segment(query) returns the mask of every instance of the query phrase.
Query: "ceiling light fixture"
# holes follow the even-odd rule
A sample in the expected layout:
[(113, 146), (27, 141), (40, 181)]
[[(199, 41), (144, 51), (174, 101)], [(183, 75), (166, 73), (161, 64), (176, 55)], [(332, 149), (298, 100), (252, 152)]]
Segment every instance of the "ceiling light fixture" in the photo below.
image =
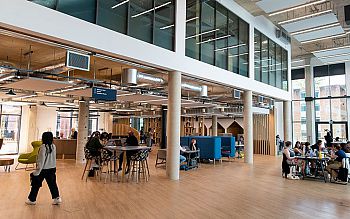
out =
[(159, 28), (160, 29), (162, 30), (170, 28), (176, 25), (172, 24), (170, 25)]
[(318, 38), (310, 40), (300, 42), (302, 43), (300, 44), (304, 44), (318, 41), (323, 40), (330, 39), (338, 37), (343, 37), (350, 33), (350, 32), (346, 32), (348, 33), (344, 33), (330, 36), (326, 37)]
[(135, 15), (130, 16), (133, 18), (135, 18), (142, 15), (152, 11), (155, 10), (156, 10), (169, 4), (171, 4), (171, 1), (168, 2), (163, 4), (155, 7), (151, 9), (145, 11), (137, 14)]
[(17, 94), (15, 93), (14, 93), (13, 89), (11, 89), (5, 94), (8, 95), (15, 96)]
[(310, 6), (315, 4), (319, 4), (328, 1), (326, 0), (318, 0), (320, 1), (316, 1), (312, 2), (297, 6), (285, 9), (280, 11), (274, 12), (268, 15), (271, 16), (277, 15), (279, 14), (294, 10), (305, 7)]
[(290, 69), (297, 69), (306, 67), (310, 67), (310, 65), (302, 65), (298, 66), (295, 66)]
[(215, 30), (211, 30), (204, 32), (194, 35), (190, 36), (185, 38), (186, 40), (191, 38), (199, 36), (205, 34), (218, 31), (219, 30), (221, 29), (213, 29)]
[(340, 26), (341, 25), (337, 22), (338, 23), (334, 23), (322, 26), (312, 28), (308, 29), (305, 29), (303, 30), (290, 33), (290, 35), (297, 35), (305, 33), (312, 32), (318, 30), (320, 30), (336, 26)]
[(224, 36), (211, 39), (204, 41), (195, 43), (198, 45), (199, 44), (208, 43), (209, 42), (218, 40), (226, 38), (231, 36), (232, 35), (228, 35)]
[(18, 97), (15, 99), (24, 99), (28, 98), (37, 97), (37, 94), (30, 94), (32, 95), (27, 95)]
[(85, 89), (89, 87), (85, 85), (84, 86), (74, 87), (67, 88), (54, 91), (50, 92), (50, 94), (54, 94), (66, 92), (70, 91), (79, 90)]
[(319, 12), (311, 14), (306, 15), (304, 16), (291, 19), (290, 19), (284, 21), (278, 22), (279, 25), (283, 25), (284, 24), (293, 22), (307, 18), (317, 16), (323, 14), (325, 14), (333, 11), (330, 9), (328, 10)]
[(128, 2), (129, 2), (129, 0), (125, 0), (125, 1), (119, 3), (111, 7), (111, 9), (114, 9)]
[(346, 45), (348, 46), (336, 47), (332, 48), (324, 49), (313, 51), (310, 53), (317, 53), (331, 51), (341, 49), (350, 48), (350, 45)]
[(349, 57), (350, 55), (350, 53), (342, 53), (340, 54), (330, 55), (326, 56), (318, 57), (318, 59), (325, 59), (339, 57), (345, 56)]
[(248, 53), (244, 53), (235, 55), (229, 56), (229, 58), (234, 57), (243, 56), (244, 55), (248, 55), (250, 53), (246, 52)]
[(198, 16), (191, 18), (185, 21), (188, 22), (195, 20), (199, 18)]
[(9, 80), (16, 77), (16, 75), (12, 74), (6, 74), (8, 75), (4, 75), (0, 77), (0, 82), (4, 81)]
[(243, 43), (243, 44), (236, 45), (227, 47), (214, 50), (215, 51), (219, 51), (229, 49), (236, 48), (241, 46), (245, 46), (246, 44)]

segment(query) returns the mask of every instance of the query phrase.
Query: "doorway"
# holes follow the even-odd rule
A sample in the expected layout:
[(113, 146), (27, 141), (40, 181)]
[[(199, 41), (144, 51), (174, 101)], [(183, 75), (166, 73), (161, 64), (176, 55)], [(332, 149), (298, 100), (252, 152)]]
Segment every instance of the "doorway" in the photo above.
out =
[(339, 140), (342, 141), (346, 141), (348, 138), (348, 126), (347, 122), (334, 122), (330, 124), (329, 122), (316, 122), (316, 138), (321, 140), (324, 141), (324, 137), (326, 134), (325, 129), (331, 130), (333, 138), (339, 137)]

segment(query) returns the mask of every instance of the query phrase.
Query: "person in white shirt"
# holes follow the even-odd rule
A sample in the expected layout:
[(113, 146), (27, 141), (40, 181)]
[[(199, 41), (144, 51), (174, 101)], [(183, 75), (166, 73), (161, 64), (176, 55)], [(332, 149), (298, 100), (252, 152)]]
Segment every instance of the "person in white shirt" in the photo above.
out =
[[(180, 154), (180, 164), (181, 166), (181, 162), (182, 163), (186, 161), (186, 157)], [(185, 148), (180, 145), (180, 153), (181, 153), (182, 150), (183, 152), (186, 151), (186, 148)]]
[(25, 204), (31, 205), (35, 205), (36, 201), (37, 195), (44, 179), (45, 179), (47, 183), (50, 190), (53, 201), (52, 205), (59, 205), (62, 201), (59, 195), (59, 192), (56, 181), (56, 147), (53, 143), (53, 134), (50, 132), (44, 132), (42, 136), (42, 141), (43, 143), (40, 148), (37, 160), (37, 165), (35, 170), (31, 174), (31, 190), (27, 200)]

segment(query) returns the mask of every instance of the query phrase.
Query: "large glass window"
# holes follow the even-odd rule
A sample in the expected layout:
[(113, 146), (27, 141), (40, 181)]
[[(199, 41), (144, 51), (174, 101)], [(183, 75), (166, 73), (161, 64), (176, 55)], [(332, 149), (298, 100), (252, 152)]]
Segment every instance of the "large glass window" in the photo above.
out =
[(262, 82), (281, 89), (288, 90), (288, 52), (276, 43), (257, 30), (255, 30), (254, 45), (255, 73), (255, 80)]
[[(61, 138), (66, 139), (70, 138), (71, 134), (71, 129), (74, 128), (78, 131), (78, 114), (75, 112), (71, 111), (67, 112), (63, 111), (59, 111), (57, 114), (56, 133), (56, 137), (60, 137)], [(98, 113), (96, 112), (90, 112), (89, 119), (88, 131), (88, 135), (91, 135), (92, 132), (98, 130)]]
[[(128, 4), (124, 3), (123, 5), (124, 0), (118, 0), (120, 1), (112, 0), (101, 0), (98, 2), (97, 23), (97, 24), (120, 33), (126, 34), (127, 32), (127, 26), (128, 8)], [(119, 7), (113, 7), (117, 4), (116, 3), (122, 4), (121, 5), (117, 5)]]
[(186, 21), (186, 56), (205, 62), (244, 76), (248, 77), (249, 73), (249, 25), (220, 4), (213, 0), (204, 1), (196, 0), (187, 0)]
[(19, 135), (20, 131), (21, 119), (21, 106), (1, 105), (1, 113), (0, 120), (1, 124), (0, 129), (0, 136), (3, 140), (3, 144), (1, 150), (0, 149), (0, 154), (16, 154), (18, 153), (19, 145), (19, 140), (20, 136)]
[[(305, 73), (304, 69), (295, 69), (297, 70), (292, 70), (292, 96), (293, 126), (293, 142), (300, 141), (307, 141), (306, 126), (306, 107), (305, 96), (303, 96), (305, 93)], [(280, 68), (276, 63), (276, 67), (281, 70), (281, 66)], [(282, 62), (279, 62), (276, 60), (277, 64)], [(282, 85), (282, 83), (279, 84)]]
[(120, 33), (126, 34), (149, 43), (174, 51), (175, 20), (175, 0), (90, 0), (28, 0), (35, 3), (57, 10), (61, 12), (89, 22), (99, 25)]

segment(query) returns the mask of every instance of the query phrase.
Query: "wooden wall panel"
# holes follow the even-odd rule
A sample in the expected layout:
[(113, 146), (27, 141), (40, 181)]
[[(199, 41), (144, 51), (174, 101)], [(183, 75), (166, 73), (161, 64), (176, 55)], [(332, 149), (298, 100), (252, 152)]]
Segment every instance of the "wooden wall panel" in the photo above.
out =
[(275, 125), (274, 114), (272, 110), (271, 111), (269, 115), (263, 114), (254, 114), (253, 117), (253, 134), (254, 150), (254, 154), (271, 155), (275, 155)]

